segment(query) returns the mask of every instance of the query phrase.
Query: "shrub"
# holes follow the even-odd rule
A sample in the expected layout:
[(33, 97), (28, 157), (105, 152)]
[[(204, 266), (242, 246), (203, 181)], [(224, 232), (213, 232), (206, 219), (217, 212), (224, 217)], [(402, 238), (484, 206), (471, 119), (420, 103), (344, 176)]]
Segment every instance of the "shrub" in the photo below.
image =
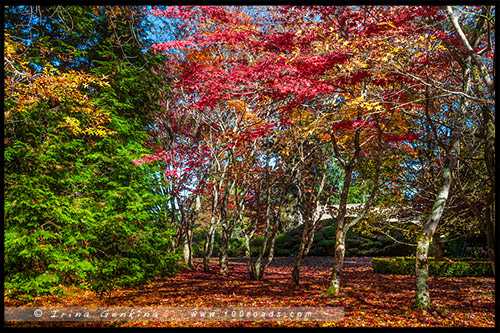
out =
[[(429, 274), (433, 276), (492, 276), (493, 274), (492, 268), (490, 262), (486, 261), (462, 261), (440, 260), (436, 260), (433, 258), (429, 258)], [(415, 257), (393, 257), (391, 258), (372, 258), (373, 270), (378, 273), (384, 274), (415, 275)]]
[(295, 236), (288, 232), (284, 233), (278, 235), (275, 242), (275, 256), (294, 256), (297, 252), (299, 243)]
[(245, 250), (244, 239), (242, 238), (234, 238), (230, 240), (229, 244), (228, 255), (231, 257), (241, 257), (245, 255)]
[(192, 249), (193, 253), (193, 257), (203, 257), (204, 253), (204, 247), (208, 231), (208, 227), (197, 227), (193, 229)]
[[(362, 236), (359, 231), (353, 230), (349, 230), (346, 242), (346, 256), (370, 256), (410, 255), (414, 250), (412, 247), (395, 243), (390, 239), (385, 236), (377, 235)], [(334, 254), (334, 248), (336, 228), (332, 220), (321, 221), (321, 225), (315, 233), (314, 240), (308, 255), (313, 256), (330, 256)], [(276, 256), (293, 256), (297, 254), (303, 229), (303, 225), (292, 230), (279, 234), (276, 240), (275, 253)]]
[(250, 240), (250, 244), (251, 256), (254, 257), (258, 256), (265, 241), (264, 236), (255, 236)]
[(336, 231), (336, 227), (334, 226), (327, 226), (321, 229), (325, 239), (331, 239), (335, 238)]
[(329, 239), (326, 239), (319, 241), (317, 244), (320, 251), (316, 251), (318, 252), (318, 255), (334, 255), (335, 249), (335, 240)]

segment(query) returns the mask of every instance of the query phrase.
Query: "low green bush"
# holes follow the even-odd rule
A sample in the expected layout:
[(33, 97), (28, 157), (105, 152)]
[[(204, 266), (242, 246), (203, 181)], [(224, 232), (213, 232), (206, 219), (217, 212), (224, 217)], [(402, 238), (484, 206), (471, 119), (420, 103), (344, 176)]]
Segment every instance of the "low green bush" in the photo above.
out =
[[(399, 255), (399, 256), (410, 255), (414, 250), (412, 247), (395, 243), (390, 239), (381, 235), (362, 236), (358, 231), (349, 230), (346, 240), (346, 256), (351, 256), (355, 257), (362, 256), (370, 256), (368, 257)], [(331, 220), (322, 221), (316, 232), (308, 255), (313, 256), (333, 256), (335, 248), (335, 235), (336, 231), (335, 222)], [(296, 228), (279, 234), (277, 237), (275, 245), (275, 256), (294, 256), (297, 254), (303, 230), (303, 225)]]
[(311, 251), (315, 250), (313, 254), (313, 255), (328, 256), (334, 255), (335, 249), (335, 240), (329, 239), (319, 240), (315, 245), (316, 245)]
[(245, 248), (244, 239), (240, 238), (234, 238), (230, 240), (229, 244), (228, 255), (231, 257), (240, 257), (245, 256)]
[[(492, 276), (493, 274), (491, 263), (487, 261), (462, 261), (440, 260), (436, 260), (433, 258), (429, 258), (429, 274), (433, 276)], [(410, 275), (415, 275), (415, 257), (393, 257), (391, 258), (372, 258), (373, 269), (376, 273), (387, 274)]]
[(275, 242), (275, 256), (295, 256), (298, 251), (299, 242), (296, 240), (300, 236), (289, 232), (287, 233), (283, 233), (278, 235)]

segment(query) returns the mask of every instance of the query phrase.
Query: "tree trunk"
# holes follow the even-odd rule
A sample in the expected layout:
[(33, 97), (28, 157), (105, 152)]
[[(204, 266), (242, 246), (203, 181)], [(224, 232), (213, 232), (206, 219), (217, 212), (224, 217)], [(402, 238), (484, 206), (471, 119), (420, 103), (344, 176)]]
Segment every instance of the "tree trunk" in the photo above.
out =
[(223, 225), (222, 227), (221, 240), (219, 251), (220, 252), (219, 259), (220, 269), (220, 273), (223, 275), (227, 275), (229, 271), (228, 266), (228, 252), (230, 235), (231, 231), (227, 228), (228, 227)]
[(254, 260), (253, 261), (250, 255), (249, 266), (249, 271), (250, 279), (255, 280), (260, 280), (262, 276), (263, 272), (262, 271), (262, 260), (265, 254), (266, 249), (269, 238), (268, 240), (268, 235), (266, 234), (265, 236), (264, 243), (260, 249), (258, 257)]
[(251, 257), (250, 242), (250, 236), (245, 234), (244, 237), (245, 257), (249, 258)]
[[(321, 218), (322, 213), (317, 211), (320, 206), (320, 197), (324, 189), (326, 178), (326, 173), (323, 173), (318, 191), (312, 200), (308, 202), (313, 204), (307, 204), (307, 201), (302, 203), (300, 207), (300, 216), (305, 217), (304, 222), (304, 228), (301, 239), (300, 247), (294, 261), (294, 266), (292, 272), (292, 280), (295, 286), (298, 286), (300, 281), (300, 268), (302, 265), (304, 257), (308, 254), (313, 242), (317, 224)], [(299, 200), (303, 200), (302, 194)], [(311, 206), (314, 206), (314, 212)], [(319, 214), (319, 216), (315, 215)]]
[(306, 244), (305, 255), (308, 255), (314, 241), (314, 237), (317, 230), (320, 225), (320, 223), (321, 213), (320, 216), (315, 216), (313, 221), (311, 230), (307, 245)]
[(190, 268), (192, 268), (191, 253), (188, 240), (186, 239), (184, 239), (183, 244), (183, 253), (184, 263)]
[(345, 167), (345, 177), (340, 200), (338, 213), (336, 219), (336, 229), (335, 250), (333, 266), (330, 282), (330, 286), (327, 290), (327, 295), (332, 296), (338, 296), (340, 289), (340, 274), (343, 264), (345, 252), (345, 237), (347, 231), (345, 227), (345, 217), (347, 209), (347, 202), (349, 190), (351, 185), (354, 159)]
[(327, 296), (337, 296), (340, 291), (340, 275), (343, 265), (345, 253), (345, 245), (346, 233), (343, 229), (337, 228), (336, 233), (335, 252), (334, 257), (334, 261), (331, 279), (330, 281), (330, 285), (327, 291)]
[(490, 204), (486, 207), (484, 219), (488, 250), (488, 255), (492, 265), (493, 273), (495, 275), (496, 244), (495, 225), (495, 189), (496, 181), (495, 158), (495, 129), (494, 120), (491, 112), (489, 108), (483, 107), (484, 156), (485, 163), (491, 183), (488, 197)]
[(228, 217), (227, 210), (228, 197), (235, 185), (235, 181), (233, 180), (230, 185), (229, 188), (225, 187), (224, 193), (220, 207), (220, 219), (222, 228), (221, 233), (221, 241), (219, 250), (220, 252), (219, 260), (220, 266), (220, 272), (223, 276), (228, 274), (228, 252), (229, 242), (231, 237), (232, 231), (232, 225), (233, 221)]
[(189, 228), (186, 233), (183, 240), (183, 252), (184, 262), (188, 267), (192, 269), (193, 268), (192, 255), (192, 230)]
[(251, 261), (250, 264), (249, 271), (250, 279), (253, 280), (260, 280), (262, 276), (262, 272), (261, 270), (262, 264), (261, 259), (260, 257), (255, 260), (256, 261)]
[(227, 260), (227, 251), (225, 248), (221, 248), (220, 251), (220, 256), (219, 260), (220, 268), (220, 273), (225, 276), (228, 274), (229, 270)]
[(416, 307), (420, 309), (428, 309), (431, 305), (428, 287), (428, 279), (429, 275), (428, 268), (428, 257), (429, 247), (445, 207), (446, 202), (448, 198), (451, 185), (451, 169), (454, 164), (455, 158), (459, 148), (459, 141), (456, 139), (452, 146), (452, 151), (448, 159), (448, 165), (445, 166), (443, 170), (443, 183), (434, 203), (431, 215), (424, 225), (423, 231), (418, 240), (416, 254)]
[(494, 202), (486, 208), (485, 213), (486, 233), (488, 252), (488, 256), (492, 266), (493, 273), (495, 276), (496, 245), (495, 231)]
[(299, 252), (296, 256), (294, 260), (294, 263), (292, 273), (292, 280), (295, 286), (298, 286), (300, 282), (300, 267), (302, 266), (303, 258), (303, 254), (301, 251), (303, 250), (299, 250)]
[(262, 270), (262, 275), (272, 261), (274, 256), (275, 242), (277, 234), (278, 233), (274, 234), (272, 240), (271, 238), (271, 243), (269, 251), (267, 255), (266, 261)]
[(429, 247), (433, 236), (428, 234), (424, 233), (419, 237), (417, 244), (416, 257), (416, 307), (421, 309), (425, 309), (429, 308), (431, 304), (429, 292), (428, 287), (428, 278), (429, 274), (428, 265), (428, 257)]
[(434, 234), (432, 243), (433, 247), (433, 255), (436, 260), (442, 259), (444, 257), (444, 253), (443, 244), (438, 234)]
[(292, 273), (292, 280), (295, 286), (298, 286), (300, 281), (300, 269), (302, 265), (304, 258), (306, 254), (306, 249), (310, 239), (312, 230), (311, 221), (307, 220), (304, 224), (304, 228), (301, 239), (299, 250), (295, 258)]
[(209, 272), (209, 260), (211, 256), (213, 251), (213, 247), (215, 232), (215, 228), (216, 226), (214, 220), (216, 219), (214, 218), (213, 217), (205, 240), (204, 249), (204, 253), (203, 262), (204, 272)]
[(269, 265), (272, 261), (274, 254), (274, 250), (278, 227), (272, 229), (271, 235), (266, 235), (266, 239), (257, 259), (253, 262), (250, 257), (250, 266), (249, 268), (250, 278), (254, 280), (261, 280), (264, 275), (265, 271)]
[(264, 238), (264, 242), (261, 247), (257, 259), (253, 262), (251, 256), (249, 261), (250, 265), (249, 270), (250, 278), (254, 280), (261, 280), (263, 276), (265, 270), (269, 264), (272, 259), (273, 254), (274, 250), (274, 244), (275, 240), (279, 227), (279, 217), (273, 212), (273, 208), (271, 204), (271, 187), (268, 187), (266, 199), (266, 226)]
[(294, 265), (292, 272), (292, 278), (294, 285), (298, 286), (300, 282), (300, 269), (302, 265), (304, 257), (307, 256), (314, 240), (314, 235), (319, 224), (319, 216), (318, 218), (304, 226), (304, 230), (302, 235), (301, 242), (298, 253), (295, 258)]
[[(214, 186), (212, 189), (213, 196), (211, 206), (211, 218), (208, 231), (206, 237), (204, 247), (204, 251), (203, 266), (204, 272), (209, 272), (209, 260), (212, 254), (213, 250), (213, 246), (216, 227), (219, 221), (217, 220), (218, 194), (218, 189)], [(220, 181), (219, 186), (220, 188)]]

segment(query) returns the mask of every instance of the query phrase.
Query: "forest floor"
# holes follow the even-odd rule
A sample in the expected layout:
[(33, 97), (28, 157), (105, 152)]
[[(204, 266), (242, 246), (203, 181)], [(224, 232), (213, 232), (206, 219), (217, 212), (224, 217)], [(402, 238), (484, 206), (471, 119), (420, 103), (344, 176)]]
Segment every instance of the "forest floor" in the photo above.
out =
[[(286, 321), (180, 321), (104, 322), (40, 322), (34, 323), (6, 322), (15, 326), (33, 325), (40, 326), (91, 326), (178, 327), (182, 326), (251, 327), (277, 326), (284, 327), (319, 327), (323, 326), (344, 327), (495, 327), (495, 280), (491, 277), (462, 277), (456, 278), (430, 277), (430, 291), (433, 307), (430, 311), (421, 311), (413, 309), (415, 279), (411, 276), (378, 274), (373, 272), (368, 258), (347, 258), (342, 275), (342, 290), (340, 296), (331, 299), (325, 295), (332, 265), (331, 258), (321, 257), (307, 257), (301, 273), (301, 286), (294, 289), (290, 279), (292, 258), (275, 258), (262, 281), (249, 281), (246, 263), (243, 259), (232, 258), (229, 263), (230, 273), (225, 278), (219, 274), (217, 260), (213, 259), (210, 265), (211, 272), (204, 274), (200, 259), (195, 260), (195, 271), (185, 270), (173, 277), (159, 278), (141, 287), (117, 289), (105, 297), (99, 297), (91, 291), (69, 290), (67, 295), (59, 297), (51, 296), (39, 297), (22, 306), (72, 306), (93, 307), (116, 306), (158, 306), (191, 308), (244, 306), (255, 307), (343, 307), (344, 318), (335, 322), (305, 321), (290, 320)], [(5, 306), (16, 306), (22, 304), (5, 298)]]

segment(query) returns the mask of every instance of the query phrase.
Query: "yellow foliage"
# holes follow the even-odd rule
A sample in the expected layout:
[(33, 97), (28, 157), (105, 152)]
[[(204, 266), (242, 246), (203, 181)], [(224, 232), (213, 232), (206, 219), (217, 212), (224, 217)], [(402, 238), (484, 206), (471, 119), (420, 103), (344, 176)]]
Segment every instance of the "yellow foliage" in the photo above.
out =
[(89, 97), (83, 89), (91, 85), (98, 87), (103, 87), (109, 85), (105, 81), (92, 75), (75, 71), (70, 71), (61, 74), (48, 68), (40, 75), (31, 78), (30, 83), (18, 83), (16, 89), (16, 94), (20, 97), (17, 104), (17, 111), (21, 112), (35, 104), (45, 101), (51, 101), (52, 104), (67, 103), (73, 105), (84, 106), (89, 104)]
[(312, 112), (306, 109), (297, 108), (292, 111), (290, 115), (290, 119), (293, 124), (298, 123), (307, 124), (311, 121), (312, 121), (314, 117)]
[(72, 134), (77, 135), (81, 134), (82, 131), (80, 127), (80, 121), (77, 119), (76, 118), (67, 116), (67, 117), (64, 118), (64, 122), (62, 125), (62, 127), (66, 127)]
[(228, 107), (233, 108), (237, 111), (242, 113), (246, 111), (247, 105), (245, 101), (238, 99), (232, 99), (227, 102)]
[[(28, 111), (39, 104), (46, 103), (52, 112), (63, 112), (67, 114), (59, 126), (68, 129), (72, 135), (92, 135), (101, 137), (109, 135), (113, 132), (105, 127), (110, 121), (110, 116), (103, 110), (96, 108), (93, 104), (87, 90), (90, 86), (98, 89), (109, 85), (104, 78), (100, 78), (90, 74), (72, 70), (65, 72), (61, 72), (49, 64), (44, 64), (43, 72), (35, 74), (21, 54), (25, 48), (22, 44), (14, 42), (10, 37), (6, 35), (4, 60), (6, 65), (5, 85), (6, 98), (9, 102), (9, 107), (5, 114), (6, 123), (8, 123), (13, 114)], [(85, 119), (85, 126), (82, 127), (81, 121), (75, 116), (78, 114)]]
[(4, 49), (4, 55), (5, 59), (10, 59), (14, 58), (17, 54), (20, 46), (19, 44), (13, 42), (9, 34), (5, 34)]

